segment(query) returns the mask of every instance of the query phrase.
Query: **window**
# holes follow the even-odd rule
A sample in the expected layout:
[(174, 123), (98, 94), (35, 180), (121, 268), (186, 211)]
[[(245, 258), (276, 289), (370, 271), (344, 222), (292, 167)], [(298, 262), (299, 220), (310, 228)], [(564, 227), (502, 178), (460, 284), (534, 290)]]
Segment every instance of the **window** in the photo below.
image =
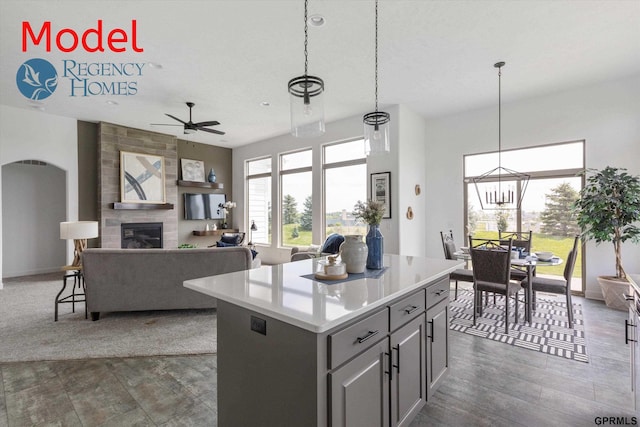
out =
[(281, 241), (283, 246), (310, 246), (312, 241), (312, 149), (284, 154), (280, 154), (281, 231)]
[[(476, 189), (471, 179), (496, 166), (498, 162), (497, 152), (470, 155), (464, 156), (466, 214), (465, 219), (466, 234), (470, 233), (477, 237), (493, 238), (498, 236), (498, 230), (511, 231), (533, 231), (532, 252), (544, 250), (553, 252), (562, 258), (566, 257), (573, 244), (573, 238), (579, 231), (571, 210), (571, 205), (577, 198), (582, 185), (582, 178), (576, 175), (584, 169), (584, 141), (579, 141), (512, 150), (502, 151), (502, 166), (531, 175), (520, 210), (482, 210)], [(582, 279), (582, 254), (578, 253), (571, 290), (581, 293), (585, 292)], [(554, 267), (545, 267), (537, 271), (537, 275), (562, 276), (564, 265)], [(502, 181), (503, 185), (512, 186), (517, 192), (521, 191), (519, 183)], [(479, 188), (480, 194), (484, 196), (485, 192), (484, 188)]]
[(366, 234), (366, 224), (356, 224), (352, 214), (354, 206), (358, 200), (367, 201), (367, 170), (366, 159), (363, 149), (364, 143), (362, 139), (323, 146), (324, 211), (325, 233), (322, 240), (332, 233), (347, 234)]
[(271, 158), (264, 158), (246, 162), (246, 184), (248, 225), (255, 221), (257, 230), (251, 232), (251, 240), (255, 243), (260, 243), (269, 244), (271, 241), (271, 218), (272, 214), (271, 207)]

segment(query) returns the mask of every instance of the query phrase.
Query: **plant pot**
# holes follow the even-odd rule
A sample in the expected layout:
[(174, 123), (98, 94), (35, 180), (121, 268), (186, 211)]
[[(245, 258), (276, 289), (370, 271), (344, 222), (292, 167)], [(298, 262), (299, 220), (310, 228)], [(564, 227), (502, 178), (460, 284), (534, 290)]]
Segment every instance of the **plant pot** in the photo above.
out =
[(618, 310), (627, 311), (628, 309), (628, 304), (624, 298), (624, 294), (631, 294), (629, 281), (617, 279), (612, 276), (598, 276), (597, 279), (602, 291), (606, 305), (611, 308)]

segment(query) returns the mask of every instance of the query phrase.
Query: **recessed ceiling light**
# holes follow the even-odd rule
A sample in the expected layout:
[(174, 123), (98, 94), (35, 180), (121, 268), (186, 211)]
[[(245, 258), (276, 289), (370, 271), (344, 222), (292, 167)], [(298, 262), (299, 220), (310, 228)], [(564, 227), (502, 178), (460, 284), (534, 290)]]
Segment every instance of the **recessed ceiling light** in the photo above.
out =
[(147, 63), (150, 68), (161, 69), (164, 67), (161, 64), (152, 62), (149, 62)]
[(112, 100), (108, 100), (105, 102), (109, 105), (114, 105), (112, 106), (119, 105), (118, 102)]
[(325, 25), (326, 21), (324, 17), (323, 16), (318, 14), (313, 14), (315, 15), (311, 15), (307, 20), (307, 23), (312, 26), (316, 27), (320, 27)]
[(267, 101), (263, 101), (259, 104), (264, 107), (270, 106), (270, 102)]

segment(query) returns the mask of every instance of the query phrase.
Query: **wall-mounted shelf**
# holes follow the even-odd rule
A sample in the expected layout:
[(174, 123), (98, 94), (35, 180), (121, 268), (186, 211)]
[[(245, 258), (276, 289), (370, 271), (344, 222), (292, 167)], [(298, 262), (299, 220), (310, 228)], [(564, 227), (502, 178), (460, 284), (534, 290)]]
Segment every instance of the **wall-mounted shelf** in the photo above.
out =
[(178, 186), (189, 187), (195, 187), (215, 189), (223, 189), (224, 185), (221, 183), (199, 182), (193, 181), (178, 180), (177, 183)]
[(111, 205), (114, 210), (169, 210), (174, 209), (174, 205), (170, 203), (126, 203), (116, 202)]
[(239, 229), (219, 229), (217, 230), (195, 230), (193, 231), (193, 235), (198, 236), (205, 236), (220, 235), (225, 232), (230, 233), (237, 233)]

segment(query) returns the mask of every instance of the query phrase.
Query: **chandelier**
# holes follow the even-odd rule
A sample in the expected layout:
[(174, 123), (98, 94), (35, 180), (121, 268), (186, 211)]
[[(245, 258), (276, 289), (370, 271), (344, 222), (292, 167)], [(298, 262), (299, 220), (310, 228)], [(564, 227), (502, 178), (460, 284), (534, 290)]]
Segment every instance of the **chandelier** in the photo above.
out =
[[(483, 210), (495, 210), (520, 209), (521, 205), (530, 177), (530, 175), (518, 172), (508, 168), (503, 167), (501, 161), (501, 103), (501, 69), (505, 64), (505, 62), (498, 62), (493, 66), (498, 69), (498, 166), (473, 179), (479, 201)], [(484, 194), (481, 194), (481, 187), (484, 187)], [(516, 186), (520, 185), (520, 189), (519, 194)]]

